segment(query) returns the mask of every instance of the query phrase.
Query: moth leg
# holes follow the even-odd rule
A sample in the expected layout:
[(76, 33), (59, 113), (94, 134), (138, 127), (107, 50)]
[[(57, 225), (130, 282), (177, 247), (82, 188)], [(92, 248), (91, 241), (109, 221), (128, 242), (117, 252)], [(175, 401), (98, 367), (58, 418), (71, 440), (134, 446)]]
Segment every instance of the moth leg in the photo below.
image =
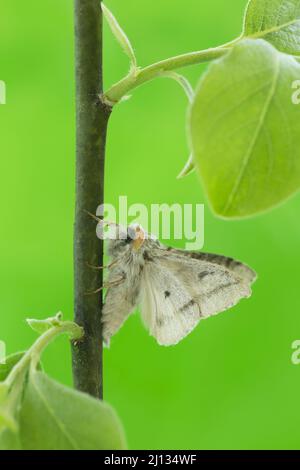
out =
[(120, 285), (126, 278), (126, 277), (127, 276), (123, 275), (121, 276), (117, 279), (107, 282), (104, 283), (104, 288), (109, 288), (111, 287)]
[(97, 266), (91, 264), (87, 262), (86, 265), (90, 268), (96, 270), (101, 270), (109, 268), (109, 265)]
[(120, 278), (113, 280), (109, 282), (104, 282), (102, 286), (96, 290), (94, 291), (87, 292), (86, 295), (90, 295), (99, 293), (100, 292), (104, 289), (120, 285), (125, 279), (125, 276), (121, 276)]
[(99, 293), (105, 288), (107, 287), (104, 285), (99, 288), (93, 291), (89, 291), (84, 294), (86, 295), (93, 295)]
[(87, 262), (87, 266), (91, 268), (91, 269), (100, 270), (106, 269), (110, 269), (116, 265), (120, 260), (118, 259), (114, 261), (108, 265), (100, 266), (91, 265), (91, 264)]

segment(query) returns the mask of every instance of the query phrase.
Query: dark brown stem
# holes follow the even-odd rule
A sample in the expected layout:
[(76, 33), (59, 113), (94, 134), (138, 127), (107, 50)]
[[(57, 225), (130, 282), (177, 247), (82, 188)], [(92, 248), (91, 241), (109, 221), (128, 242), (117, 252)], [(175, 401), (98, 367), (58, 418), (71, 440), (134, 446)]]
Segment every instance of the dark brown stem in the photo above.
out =
[(101, 294), (93, 295), (85, 295), (90, 291), (95, 290), (102, 285), (102, 272), (93, 270), (89, 265), (103, 265), (103, 244), (96, 236), (96, 223), (86, 212), (95, 213), (98, 205), (103, 203), (104, 193), (104, 166), (106, 133), (110, 110), (100, 101), (99, 97), (102, 93), (102, 14), (99, 0), (75, 0), (75, 43), (76, 65), (76, 134), (76, 202), (74, 236), (75, 311), (75, 322), (84, 327), (85, 334), (84, 339), (73, 345), (73, 368), (74, 384), (77, 389), (86, 392), (95, 397), (102, 398), (103, 394), (101, 318), (102, 302)]

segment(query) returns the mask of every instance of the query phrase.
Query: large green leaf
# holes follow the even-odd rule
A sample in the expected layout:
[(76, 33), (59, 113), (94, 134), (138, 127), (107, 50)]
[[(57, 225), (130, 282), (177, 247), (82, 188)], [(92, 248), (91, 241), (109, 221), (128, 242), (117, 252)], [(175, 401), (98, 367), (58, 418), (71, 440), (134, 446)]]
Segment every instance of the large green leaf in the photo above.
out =
[(6, 429), (0, 433), (0, 450), (21, 450), (21, 446), (19, 438), (19, 434), (16, 432), (14, 432), (9, 429)]
[(292, 103), (292, 83), (300, 77), (300, 66), (293, 57), (280, 53), (264, 40), (245, 40), (238, 44), (223, 58), (213, 63), (199, 84), (190, 115), (190, 131), (195, 162), (213, 210), (219, 215), (227, 218), (249, 216), (268, 209), (280, 203), (300, 188), (300, 148), (299, 144), (300, 126), (300, 107)]
[(262, 38), (270, 42), (279, 50), (286, 53), (300, 55), (300, 0), (250, 0), (246, 13), (244, 27), (244, 36), (255, 38)]
[(20, 438), (23, 449), (61, 450), (80, 449), (86, 450), (113, 449), (122, 449), (126, 447), (123, 431), (119, 421), (113, 409), (108, 405), (87, 395), (66, 387), (54, 381), (41, 372), (32, 372), (25, 393), (20, 415)]

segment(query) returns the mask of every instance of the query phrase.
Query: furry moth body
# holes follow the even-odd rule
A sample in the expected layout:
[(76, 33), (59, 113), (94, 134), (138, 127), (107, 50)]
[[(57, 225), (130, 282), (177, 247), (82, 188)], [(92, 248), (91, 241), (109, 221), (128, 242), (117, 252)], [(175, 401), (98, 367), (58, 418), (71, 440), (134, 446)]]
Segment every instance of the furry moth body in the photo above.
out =
[(146, 234), (140, 226), (131, 226), (126, 229), (116, 226), (121, 237), (109, 240), (108, 252), (112, 263), (108, 266), (107, 289), (102, 315), (104, 343), (109, 344), (111, 338), (121, 327), (130, 314), (139, 306), (143, 321), (150, 334), (155, 337), (158, 343), (165, 346), (175, 345), (192, 331), (201, 320), (225, 310), (235, 305), (243, 298), (251, 296), (251, 284), (256, 280), (256, 273), (246, 265), (233, 259), (218, 255), (180, 250), (165, 246), (153, 237)]

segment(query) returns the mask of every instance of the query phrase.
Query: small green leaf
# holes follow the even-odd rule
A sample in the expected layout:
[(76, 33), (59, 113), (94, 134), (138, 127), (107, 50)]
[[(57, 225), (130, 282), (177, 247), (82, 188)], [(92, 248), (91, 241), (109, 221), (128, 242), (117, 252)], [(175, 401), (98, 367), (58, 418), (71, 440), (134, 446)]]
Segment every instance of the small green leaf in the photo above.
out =
[(290, 56), (280, 53), (265, 40), (245, 40), (238, 44), (223, 58), (213, 63), (199, 85), (190, 115), (190, 131), (193, 151), (197, 169), (200, 174), (211, 205), (216, 214), (226, 218), (247, 217), (269, 209), (285, 200), (300, 188), (300, 148), (299, 144), (300, 126), (300, 107), (292, 103), (292, 83), (300, 77), (300, 67), (296, 60)]
[(112, 32), (119, 43), (123, 50), (130, 60), (132, 69), (136, 69), (137, 67), (136, 58), (131, 44), (127, 36), (110, 10), (102, 2), (101, 4), (102, 10), (105, 17)]
[(191, 154), (189, 158), (184, 167), (177, 177), (177, 179), (180, 179), (192, 173), (195, 169), (194, 158), (192, 154)]
[(23, 356), (25, 352), (20, 352), (7, 356), (5, 360), (5, 364), (0, 363), (0, 450), (3, 443), (2, 437), (5, 432), (6, 439), (9, 435), (13, 440), (18, 428), (16, 420), (14, 414), (14, 406), (10, 401), (10, 394), (9, 386), (4, 382), (7, 377), (13, 368), (19, 361)]
[(276, 47), (279, 51), (294, 55), (300, 55), (300, 0), (250, 0), (246, 12), (244, 27), (244, 36), (251, 38), (261, 38), (267, 40)]
[(61, 312), (58, 312), (54, 317), (50, 317), (46, 319), (42, 320), (36, 319), (28, 319), (26, 320), (29, 326), (35, 331), (40, 334), (44, 333), (51, 328), (55, 326), (60, 326), (63, 318)]
[(191, 103), (194, 97), (194, 91), (188, 79), (184, 76), (173, 71), (169, 71), (167, 72), (163, 72), (162, 71), (161, 76), (166, 78), (170, 78), (174, 80), (181, 86), (185, 93), (189, 101)]
[(41, 372), (31, 372), (20, 414), (20, 438), (23, 449), (62, 450), (81, 449), (85, 450), (114, 449), (122, 449), (126, 447), (123, 431), (119, 421), (113, 409), (108, 405), (85, 394), (66, 387), (54, 381)]
[(53, 327), (53, 326), (50, 322), (46, 320), (28, 319), (26, 320), (28, 324), (32, 329), (33, 330), (39, 334), (43, 334), (46, 331)]
[(10, 388), (5, 382), (1, 382), (0, 385), (0, 436), (7, 429), (15, 433), (18, 429), (18, 425), (15, 416), (16, 408), (13, 395), (10, 395)]
[(4, 364), (0, 363), (0, 382), (4, 381), (5, 380), (12, 369), (19, 361), (23, 356), (25, 352), (18, 352), (13, 354), (6, 357), (5, 362)]
[[(6, 380), (10, 373), (23, 357), (26, 352), (18, 352), (6, 357), (4, 364), (0, 363), (0, 449), (2, 448), (4, 440), (2, 438), (4, 433), (6, 437), (6, 441), (9, 439), (15, 440), (15, 435), (18, 430), (17, 416), (18, 408), (22, 395), (23, 389), (26, 384), (27, 379), (27, 375), (21, 376), (20, 382), (15, 382), (10, 387)], [(37, 366), (38, 370), (41, 370), (40, 362)]]
[[(187, 97), (189, 101), (189, 103), (192, 103), (194, 98), (194, 91), (192, 86), (189, 81), (186, 77), (182, 75), (172, 71), (167, 71), (169, 72), (165, 72), (161, 73), (161, 76), (166, 78), (170, 78), (174, 80), (181, 86)], [(181, 179), (182, 178), (193, 172), (194, 168), (193, 157), (193, 155), (190, 155), (189, 159), (180, 173), (177, 177), (177, 179)]]

